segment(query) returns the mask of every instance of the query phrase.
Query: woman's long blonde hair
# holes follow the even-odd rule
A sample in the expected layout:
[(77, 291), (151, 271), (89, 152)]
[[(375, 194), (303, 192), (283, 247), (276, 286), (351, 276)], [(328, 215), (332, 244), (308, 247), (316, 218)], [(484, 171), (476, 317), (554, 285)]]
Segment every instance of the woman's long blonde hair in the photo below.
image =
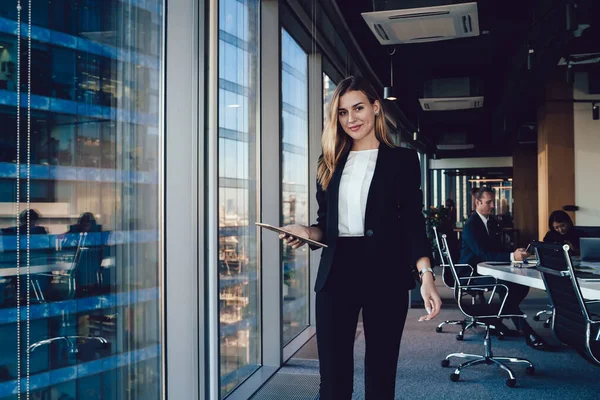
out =
[(317, 180), (324, 190), (326, 190), (330, 182), (338, 163), (350, 150), (352, 146), (352, 138), (345, 133), (338, 120), (338, 111), (340, 98), (346, 93), (350, 91), (362, 91), (366, 96), (372, 105), (376, 100), (380, 103), (379, 115), (375, 117), (375, 136), (381, 142), (390, 147), (395, 147), (390, 137), (386, 125), (382, 101), (377, 93), (367, 80), (362, 77), (350, 76), (341, 81), (338, 85), (332, 97), (329, 107), (329, 115), (324, 128), (322, 136), (322, 147), (323, 153), (318, 162), (317, 176)]

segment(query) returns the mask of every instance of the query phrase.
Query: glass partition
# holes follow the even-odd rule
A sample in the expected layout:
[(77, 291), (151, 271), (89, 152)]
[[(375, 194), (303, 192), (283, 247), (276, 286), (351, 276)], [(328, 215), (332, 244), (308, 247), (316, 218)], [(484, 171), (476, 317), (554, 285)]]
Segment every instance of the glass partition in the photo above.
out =
[[(286, 30), (282, 28), (282, 112), (282, 210), (281, 223), (284, 225), (296, 223), (308, 225), (308, 57), (306, 53)], [(283, 341), (285, 345), (307, 326), (309, 317), (308, 288), (309, 258), (307, 245), (295, 250), (284, 244), (282, 255), (283, 295)]]
[(220, 359), (221, 395), (225, 396), (260, 366), (260, 312), (256, 222), (257, 218), (257, 109), (259, 96), (257, 83), (258, 71), (259, 2), (242, 2), (235, 0), (221, 0), (219, 4), (219, 156), (219, 259), (218, 263), (219, 279)]
[(162, 399), (162, 316), (161, 209), (161, 144), (164, 140), (161, 118), (164, 1), (33, 0), (20, 2), (22, 8), (19, 14), (15, 1), (0, 1), (0, 266), (0, 339), (4, 345), (0, 355), (0, 398), (67, 399)]

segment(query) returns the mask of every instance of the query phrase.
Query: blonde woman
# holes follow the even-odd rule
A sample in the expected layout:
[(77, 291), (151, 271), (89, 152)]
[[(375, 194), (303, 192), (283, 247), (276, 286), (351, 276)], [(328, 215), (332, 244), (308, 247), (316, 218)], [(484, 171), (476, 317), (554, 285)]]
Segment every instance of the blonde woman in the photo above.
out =
[[(408, 308), (408, 291), (416, 286), (411, 273), (411, 264), (418, 269), (421, 281), (421, 292), (428, 314), (420, 320), (430, 320), (440, 313), (441, 301), (435, 286), (430, 260), (430, 246), (426, 237), (420, 186), (420, 165), (416, 151), (393, 146), (387, 131), (381, 100), (371, 85), (362, 77), (349, 77), (339, 83), (330, 104), (329, 119), (322, 136), (323, 153), (318, 164), (317, 180), (318, 222), (314, 226), (289, 225), (284, 228), (298, 235), (325, 243), (315, 286), (317, 340), (320, 365), (320, 400), (351, 400), (353, 389), (353, 348), (359, 313), (361, 309), (366, 343), (365, 371), (366, 399), (394, 400), (396, 372), (399, 348)], [(280, 235), (294, 249), (305, 244), (302, 240)]]

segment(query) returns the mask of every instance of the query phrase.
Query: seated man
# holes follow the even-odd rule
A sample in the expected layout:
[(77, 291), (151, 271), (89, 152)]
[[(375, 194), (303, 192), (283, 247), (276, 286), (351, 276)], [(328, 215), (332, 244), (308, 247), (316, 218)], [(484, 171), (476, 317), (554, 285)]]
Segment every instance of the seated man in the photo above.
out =
[[(517, 249), (512, 253), (504, 250), (501, 240), (501, 233), (495, 223), (490, 218), (494, 210), (495, 192), (487, 187), (481, 187), (475, 195), (475, 211), (469, 218), (463, 227), (460, 263), (469, 264), (475, 269), (478, 263), (485, 261), (522, 261), (530, 255), (522, 248)], [(509, 288), (509, 294), (506, 301), (504, 310), (510, 313), (521, 314), (522, 312), (519, 308), (520, 303), (528, 295), (529, 287), (505, 281), (498, 281)], [(547, 344), (533, 330), (524, 318), (513, 317), (513, 322), (518, 330), (522, 331), (525, 335), (527, 344), (535, 349), (543, 350), (547, 348)], [(497, 328), (501, 331), (508, 332), (505, 326), (500, 322)]]

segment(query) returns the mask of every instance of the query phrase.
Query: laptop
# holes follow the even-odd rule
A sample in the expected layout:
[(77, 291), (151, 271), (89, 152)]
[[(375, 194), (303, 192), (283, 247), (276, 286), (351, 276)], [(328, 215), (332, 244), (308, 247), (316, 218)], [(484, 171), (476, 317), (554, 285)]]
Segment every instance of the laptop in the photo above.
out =
[(600, 238), (589, 238), (581, 237), (580, 240), (580, 249), (581, 261), (596, 262), (600, 262)]
[(577, 278), (587, 282), (600, 282), (600, 274), (592, 273), (594, 272), (579, 271), (575, 270), (575, 275)]

